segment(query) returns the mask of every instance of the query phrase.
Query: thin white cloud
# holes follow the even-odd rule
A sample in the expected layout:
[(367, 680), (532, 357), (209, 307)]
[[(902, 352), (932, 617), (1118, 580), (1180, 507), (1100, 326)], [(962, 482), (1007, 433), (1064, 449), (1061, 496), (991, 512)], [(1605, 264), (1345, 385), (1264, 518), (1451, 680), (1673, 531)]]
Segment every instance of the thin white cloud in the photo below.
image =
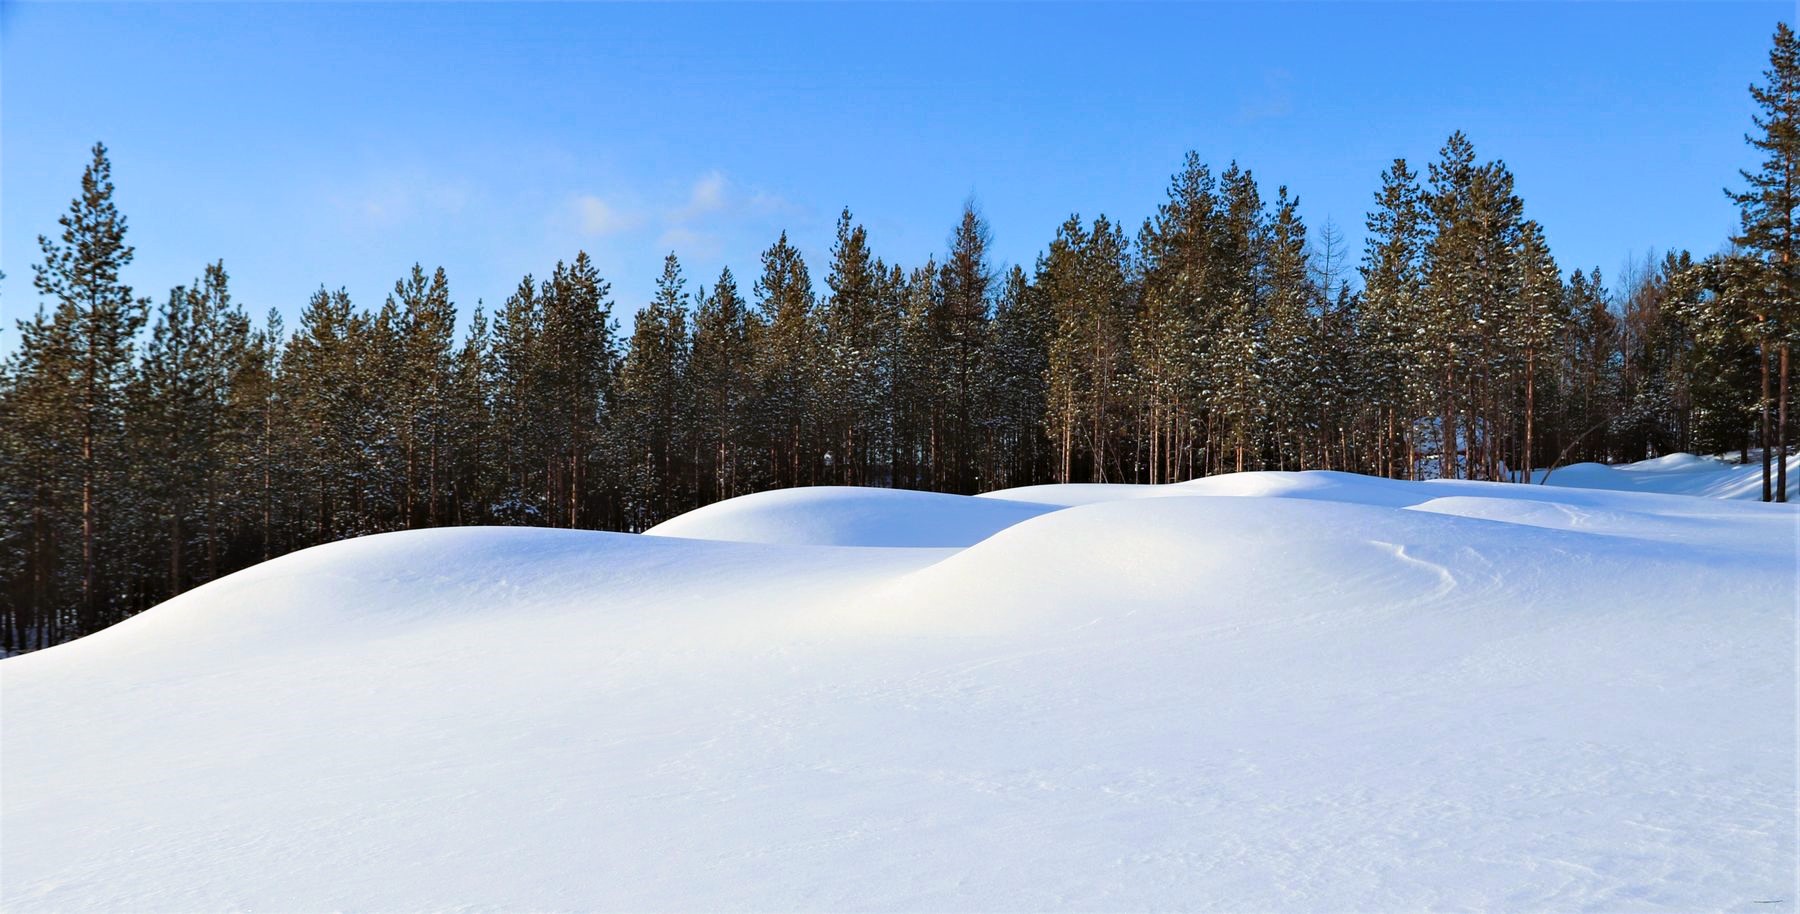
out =
[(640, 218), (592, 194), (581, 194), (574, 199), (573, 206), (580, 230), (585, 234), (593, 236), (604, 236), (628, 230), (640, 224)]
[(423, 217), (458, 216), (468, 207), (472, 193), (467, 182), (460, 179), (437, 177), (420, 171), (374, 174), (328, 194), (339, 210), (366, 224), (381, 226), (393, 226)]
[(618, 253), (640, 252), (653, 242), (658, 256), (673, 249), (684, 258), (712, 259), (729, 248), (773, 238), (776, 231), (810, 222), (807, 210), (774, 193), (740, 184), (715, 168), (666, 189), (662, 201), (639, 200), (585, 191), (566, 195), (550, 219), (555, 232), (587, 239), (586, 244), (609, 247)]
[(691, 187), (686, 203), (673, 209), (667, 214), (666, 221), (678, 225), (698, 221), (711, 214), (722, 212), (729, 207), (732, 188), (722, 171), (713, 170), (698, 178)]
[(662, 221), (666, 227), (688, 230), (680, 233), (671, 232), (667, 237), (698, 238), (714, 230), (751, 225), (762, 226), (784, 219), (805, 216), (805, 209), (776, 194), (757, 188), (741, 186), (717, 169), (699, 176), (690, 186), (685, 202), (664, 211)]

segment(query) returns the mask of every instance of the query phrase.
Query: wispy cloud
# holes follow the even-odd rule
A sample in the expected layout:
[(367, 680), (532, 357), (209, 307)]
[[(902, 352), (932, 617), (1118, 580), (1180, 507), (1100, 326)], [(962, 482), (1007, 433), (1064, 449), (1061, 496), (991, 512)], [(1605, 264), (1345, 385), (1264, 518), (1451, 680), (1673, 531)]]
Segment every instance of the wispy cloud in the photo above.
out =
[(592, 236), (611, 235), (637, 227), (643, 221), (640, 215), (622, 209), (593, 194), (578, 194), (572, 203), (578, 225), (582, 233)]
[(700, 220), (708, 215), (726, 210), (728, 204), (728, 194), (732, 188), (722, 172), (714, 170), (701, 176), (692, 184), (686, 203), (668, 212), (667, 222), (681, 224)]
[(467, 180), (433, 175), (420, 171), (376, 173), (328, 192), (327, 197), (341, 213), (363, 225), (389, 227), (428, 217), (438, 218), (459, 216), (467, 209), (473, 194)]
[(805, 210), (776, 194), (757, 188), (745, 188), (717, 169), (701, 174), (689, 186), (684, 201), (667, 208), (662, 215), (663, 230), (658, 240), (660, 247), (676, 248), (700, 257), (715, 256), (722, 246), (721, 236), (749, 230), (767, 230), (778, 227), (780, 220), (806, 217)]
[(662, 184), (658, 194), (644, 193), (641, 182), (635, 196), (626, 185), (599, 185), (567, 191), (552, 207), (545, 221), (553, 235), (582, 245), (591, 252), (630, 261), (674, 251), (685, 260), (712, 261), (729, 251), (768, 244), (779, 230), (811, 227), (817, 220), (809, 210), (776, 193), (737, 181), (720, 169), (709, 169), (685, 179)]
[(802, 209), (776, 194), (760, 189), (742, 187), (728, 178), (721, 171), (713, 170), (701, 176), (693, 182), (684, 203), (665, 211), (664, 222), (669, 225), (693, 225), (705, 223), (731, 221), (785, 214), (799, 214)]

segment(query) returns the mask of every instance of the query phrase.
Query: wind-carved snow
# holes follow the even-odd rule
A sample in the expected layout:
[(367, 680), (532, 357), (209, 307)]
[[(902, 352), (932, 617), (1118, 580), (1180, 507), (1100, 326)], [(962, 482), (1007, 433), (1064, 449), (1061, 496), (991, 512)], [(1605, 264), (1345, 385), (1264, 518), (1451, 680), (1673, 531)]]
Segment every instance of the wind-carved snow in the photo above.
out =
[(379, 536), (305, 550), (207, 585), (91, 638), (0, 662), (0, 908), (32, 910), (1310, 910), (1788, 910), (1795, 904), (1795, 691), (1796, 511), (1788, 506), (1554, 486), (1452, 482), (1406, 483), (1326, 473), (1233, 475), (1162, 487), (1037, 487), (973, 498), (861, 489), (800, 490), (742, 498), (677, 518), (646, 535), (470, 527)]

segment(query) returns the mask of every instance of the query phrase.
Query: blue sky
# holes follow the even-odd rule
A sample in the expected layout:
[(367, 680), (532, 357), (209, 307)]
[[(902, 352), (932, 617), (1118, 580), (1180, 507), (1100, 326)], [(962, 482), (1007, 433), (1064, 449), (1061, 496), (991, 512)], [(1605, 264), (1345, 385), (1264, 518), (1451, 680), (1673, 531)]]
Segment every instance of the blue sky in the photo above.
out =
[(692, 287), (730, 264), (747, 289), (761, 251), (786, 227), (821, 281), (835, 213), (846, 204), (869, 228), (877, 253), (910, 265), (941, 249), (963, 201), (973, 196), (992, 224), (997, 261), (1029, 264), (1068, 213), (1107, 214), (1133, 227), (1158, 204), (1186, 149), (1221, 167), (1236, 158), (1273, 191), (1288, 184), (1314, 229), (1330, 218), (1356, 245), (1379, 172), (1396, 155), (1423, 166), (1452, 129), (1467, 131), (1481, 156), (1505, 159), (1565, 269), (1598, 264), (1608, 272), (1648, 249), (1717, 250), (1735, 222), (1722, 190), (1751, 159), (1741, 139), (1775, 22), (1794, 13), (1792, 3), (1615, 4), (657, 5), (599, 4), (26, 4), (0, 0), (0, 309), (7, 325), (37, 306), (29, 281), (39, 233), (53, 232), (95, 139), (107, 142), (138, 257), (126, 279), (156, 298), (223, 257), (240, 300), (257, 313), (276, 306), (293, 322), (313, 289), (346, 286), (359, 304), (375, 307), (413, 261), (446, 266), (458, 305), (498, 304), (520, 279), (586, 248), (612, 283), (621, 316), (645, 302), (668, 249), (683, 257)]

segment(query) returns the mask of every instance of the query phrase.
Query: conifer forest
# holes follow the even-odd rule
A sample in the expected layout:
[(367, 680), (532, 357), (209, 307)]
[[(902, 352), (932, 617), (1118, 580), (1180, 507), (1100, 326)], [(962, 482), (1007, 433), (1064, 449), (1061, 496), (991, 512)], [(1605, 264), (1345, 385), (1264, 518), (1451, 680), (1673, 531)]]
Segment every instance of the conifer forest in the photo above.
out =
[(843, 209), (827, 260), (808, 263), (784, 233), (755, 262), (697, 277), (669, 252), (650, 301), (619, 301), (587, 252), (529, 265), (506, 300), (473, 305), (456, 294), (456, 265), (396, 264), (392, 293), (375, 302), (322, 286), (291, 325), (234, 297), (228, 263), (195, 263), (192, 283), (164, 291), (133, 288), (121, 279), (138, 243), (117, 205), (108, 148), (68, 167), (72, 200), (58, 225), (44, 227), (28, 294), (16, 277), (5, 293), (21, 319), (0, 338), (0, 648), (27, 651), (97, 631), (204, 582), (300, 548), (365, 534), (446, 525), (519, 525), (638, 531), (699, 506), (764, 489), (832, 484), (971, 493), (1048, 482), (1164, 483), (1238, 471), (1324, 469), (1403, 479), (1447, 476), (1528, 484), (1573, 462), (1625, 462), (1686, 450), (1762, 462), (1764, 500), (1786, 500), (1792, 346), (1800, 340), (1800, 42), (1781, 24), (1763, 74), (1744, 74), (1760, 115), (1747, 125), (1742, 174), (1691, 176), (1726, 188), (1741, 212), (1741, 230), (1711, 251), (1667, 251), (1617, 269), (1559, 261), (1502, 155), (1452, 128), (1432, 161), (1397, 160), (1369, 179), (1366, 246), (1352, 251), (1332, 224), (1308, 226), (1299, 215), (1306, 175), (1265, 175), (1248, 162), (1174, 161), (1165, 201), (1151, 214), (1078, 213), (1050, 228), (1034, 263), (997, 268), (980, 206), (946, 207), (944, 250), (923, 262), (890, 261), (853, 210)]

